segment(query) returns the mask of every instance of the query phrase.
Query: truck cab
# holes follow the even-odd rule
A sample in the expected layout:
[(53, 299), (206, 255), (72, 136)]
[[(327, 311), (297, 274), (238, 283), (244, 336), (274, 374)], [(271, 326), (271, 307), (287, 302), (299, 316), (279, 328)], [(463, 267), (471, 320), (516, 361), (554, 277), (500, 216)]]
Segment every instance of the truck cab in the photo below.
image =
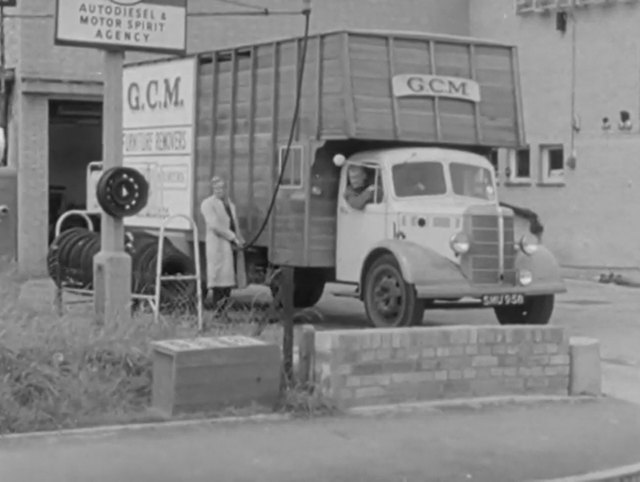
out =
[[(524, 235), (516, 240), (513, 211), (499, 206), (493, 167), (485, 157), (467, 151), (440, 148), (416, 147), (361, 152), (348, 157), (336, 155), (333, 162), (341, 168), (337, 218), (336, 281), (357, 285), (369, 318), (375, 326), (402, 326), (420, 323), (425, 307), (435, 306), (442, 301), (469, 301), (480, 307), (493, 307), (500, 323), (547, 324), (553, 311), (554, 294), (565, 290), (555, 258), (532, 236)], [(365, 170), (371, 196), (365, 206), (354, 207), (347, 200), (350, 170)]]

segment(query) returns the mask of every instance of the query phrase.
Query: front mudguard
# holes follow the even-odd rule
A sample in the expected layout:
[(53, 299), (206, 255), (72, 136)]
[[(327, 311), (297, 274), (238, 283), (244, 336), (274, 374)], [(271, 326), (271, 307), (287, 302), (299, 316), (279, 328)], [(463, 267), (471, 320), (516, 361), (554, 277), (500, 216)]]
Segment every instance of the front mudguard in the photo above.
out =
[(405, 281), (410, 284), (421, 285), (439, 283), (447, 284), (467, 281), (457, 264), (430, 249), (408, 241), (392, 239), (383, 241), (377, 244), (367, 256), (363, 265), (361, 277), (361, 287), (363, 284), (365, 275), (372, 262), (381, 255), (387, 253), (391, 254), (396, 258)]
[(516, 269), (520, 271), (527, 270), (531, 272), (533, 276), (533, 281), (529, 286), (533, 288), (540, 285), (564, 285), (559, 264), (551, 252), (545, 246), (539, 245), (537, 249), (532, 255), (528, 255), (520, 251), (517, 255), (515, 262)]

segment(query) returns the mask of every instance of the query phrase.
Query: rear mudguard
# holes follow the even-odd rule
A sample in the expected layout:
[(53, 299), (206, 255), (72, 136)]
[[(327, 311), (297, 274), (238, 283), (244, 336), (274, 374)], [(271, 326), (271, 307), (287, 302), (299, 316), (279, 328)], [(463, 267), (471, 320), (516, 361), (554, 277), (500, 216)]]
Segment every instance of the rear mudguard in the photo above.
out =
[(370, 265), (382, 254), (392, 254), (397, 261), (405, 282), (414, 285), (420, 294), (434, 298), (449, 297), (478, 296), (482, 294), (506, 290), (531, 294), (556, 293), (565, 291), (558, 263), (552, 254), (544, 246), (539, 246), (537, 251), (530, 256), (518, 251), (515, 262), (516, 270), (529, 270), (533, 275), (533, 282), (527, 286), (510, 287), (505, 285), (497, 285), (493, 288), (486, 285), (475, 285), (467, 279), (457, 264), (430, 249), (411, 242), (400, 240), (385, 240), (374, 247), (365, 259), (361, 275), (361, 286), (363, 286), (365, 275)]

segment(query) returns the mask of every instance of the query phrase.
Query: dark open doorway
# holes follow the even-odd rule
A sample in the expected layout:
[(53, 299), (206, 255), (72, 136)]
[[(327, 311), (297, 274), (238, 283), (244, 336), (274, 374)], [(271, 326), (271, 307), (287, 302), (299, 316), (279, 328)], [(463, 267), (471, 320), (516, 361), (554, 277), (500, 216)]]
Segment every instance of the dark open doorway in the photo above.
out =
[[(52, 241), (54, 226), (60, 215), (71, 209), (86, 209), (87, 190), (86, 192), (87, 165), (93, 161), (100, 161), (102, 156), (102, 102), (51, 100), (49, 106), (49, 242)], [(69, 225), (75, 224), (73, 219), (69, 219)]]

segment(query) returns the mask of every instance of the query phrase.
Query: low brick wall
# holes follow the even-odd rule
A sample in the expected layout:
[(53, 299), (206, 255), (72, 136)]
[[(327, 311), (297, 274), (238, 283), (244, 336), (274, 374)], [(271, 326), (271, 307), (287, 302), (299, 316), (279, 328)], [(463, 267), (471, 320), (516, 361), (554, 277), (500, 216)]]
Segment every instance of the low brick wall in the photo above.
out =
[(301, 360), (307, 364), (314, 382), (324, 395), (343, 408), (356, 406), (457, 398), (531, 394), (536, 395), (568, 395), (570, 380), (570, 362), (568, 338), (561, 327), (487, 327), (412, 328), (321, 331), (315, 333), (314, 354), (310, 355), (304, 347), (309, 347), (309, 336), (305, 345), (301, 345)]

